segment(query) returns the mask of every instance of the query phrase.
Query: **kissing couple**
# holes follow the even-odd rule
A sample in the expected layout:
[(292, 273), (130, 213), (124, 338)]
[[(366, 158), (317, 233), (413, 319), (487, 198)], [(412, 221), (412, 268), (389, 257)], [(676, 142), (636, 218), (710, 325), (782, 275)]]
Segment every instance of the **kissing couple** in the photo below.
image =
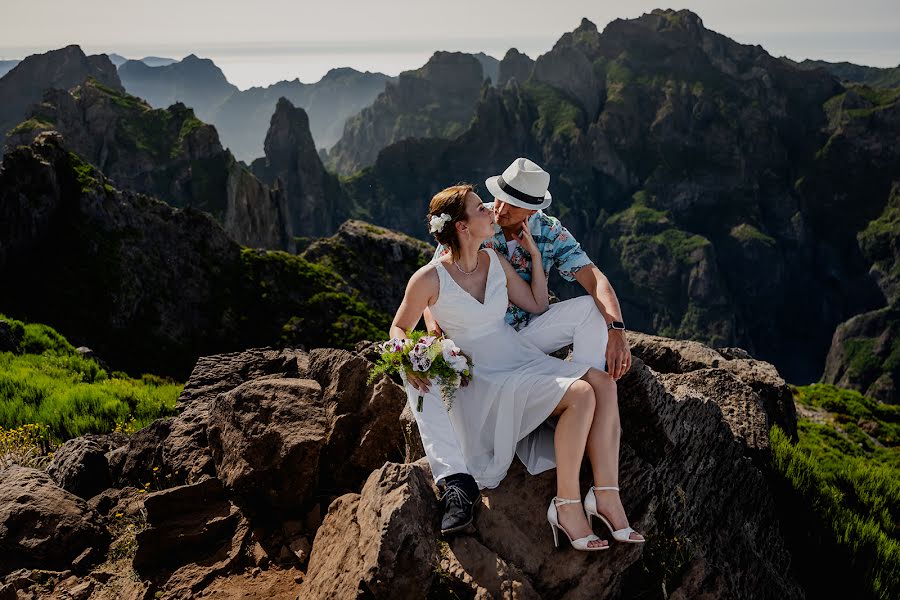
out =
[[(470, 184), (446, 187), (431, 199), (427, 222), (439, 245), (432, 261), (413, 274), (391, 325), (390, 338), (405, 339), (423, 316), (430, 332), (447, 334), (473, 361), (472, 381), (459, 390), (448, 412), (435, 384), (417, 374), (403, 374), (408, 398), (436, 484), (443, 490), (442, 534), (458, 531), (471, 524), (480, 489), (498, 487), (516, 455), (533, 475), (556, 467), (556, 493), (546, 512), (557, 547), (560, 528), (577, 550), (592, 551), (607, 549), (609, 544), (592, 533), (590, 518), (597, 516), (620, 542), (641, 543), (645, 539), (630, 527), (618, 491), (620, 427), (616, 381), (628, 371), (631, 361), (619, 304), (611, 285), (559, 220), (542, 212), (551, 204), (550, 175), (532, 161), (519, 157), (501, 174), (485, 181), (494, 202), (485, 204)], [(565, 280), (578, 281), (589, 295), (549, 305), (547, 272), (554, 267)], [(591, 462), (593, 484), (582, 501), (578, 474), (585, 452)], [(547, 355), (572, 343), (571, 362)]]

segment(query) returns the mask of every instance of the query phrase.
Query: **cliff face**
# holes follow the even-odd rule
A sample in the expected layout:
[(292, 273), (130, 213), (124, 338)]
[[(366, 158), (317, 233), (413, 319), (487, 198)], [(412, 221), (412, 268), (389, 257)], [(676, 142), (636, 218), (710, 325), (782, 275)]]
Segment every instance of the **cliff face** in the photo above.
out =
[(79, 345), (89, 345), (115, 369), (139, 373), (149, 371), (184, 378), (199, 354), (268, 344), (351, 346), (359, 339), (380, 337), (389, 324), (389, 317), (357, 300), (358, 291), (330, 268), (284, 252), (247, 249), (234, 242), (223, 228), (206, 213), (189, 207), (181, 209), (135, 192), (117, 190), (103, 174), (65, 147), (58, 133), (41, 133), (32, 145), (10, 150), (0, 170), (0, 279), (18, 282), (3, 289), (0, 312), (50, 324)]
[(10, 132), (7, 143), (11, 147), (28, 144), (42, 131), (54, 129), (63, 135), (69, 148), (97, 167), (120, 187), (151, 195), (164, 200), (176, 207), (192, 207), (211, 213), (239, 243), (261, 247), (293, 250), (293, 242), (284, 194), (270, 190), (238, 163), (220, 143), (215, 128), (197, 119), (191, 109), (178, 102), (166, 109), (152, 109), (140, 99), (105, 86), (92, 78), (69, 90), (49, 90), (41, 103), (32, 107), (28, 118)]
[(295, 108), (286, 98), (280, 98), (273, 115), (265, 141), (265, 157), (254, 161), (251, 168), (257, 177), (271, 186), (284, 196), (292, 230), (296, 236), (315, 236), (331, 234), (351, 213), (350, 203), (335, 176), (325, 170), (317, 152), (310, 132), (308, 116), (302, 108)]
[(44, 91), (48, 89), (56, 89), (67, 90), (90, 77), (119, 92), (124, 91), (115, 68), (106, 55), (86, 56), (77, 45), (70, 45), (61, 49), (29, 56), (20, 62), (0, 79), (0, 139), (13, 127), (23, 121), (30, 106), (41, 101)]
[(827, 72), (798, 70), (755, 46), (745, 46), (707, 29), (693, 12), (657, 10), (636, 19), (612, 21), (602, 33), (587, 20), (536, 61), (529, 80), (482, 93), (471, 128), (454, 140), (406, 140), (383, 149), (374, 165), (346, 184), (352, 195), (371, 212), (373, 221), (427, 240), (422, 220), (430, 194), (456, 181), (480, 182), (502, 171), (516, 156), (529, 156), (550, 172), (554, 201), (548, 212), (561, 218), (616, 287), (628, 323), (633, 329), (745, 348), (776, 364), (794, 382), (818, 380), (836, 326), (847, 318), (883, 305), (883, 296), (868, 272), (870, 263), (861, 252), (855, 236), (884, 211), (897, 161), (897, 99), (891, 95), (844, 88)]
[(436, 52), (426, 65), (417, 70), (403, 72), (396, 83), (389, 83), (372, 105), (347, 121), (342, 137), (328, 153), (328, 167), (346, 176), (375, 162), (379, 150), (392, 143), (405, 138), (427, 137), (452, 138), (463, 132), (469, 124), (483, 81), (483, 67), (474, 56), (463, 53)]
[(826, 362), (823, 381), (856, 390), (870, 397), (889, 403), (900, 403), (900, 181), (896, 181), (883, 214), (871, 222), (858, 236), (861, 249), (872, 265), (871, 270), (886, 298), (886, 306), (851, 318), (838, 326), (834, 334)]

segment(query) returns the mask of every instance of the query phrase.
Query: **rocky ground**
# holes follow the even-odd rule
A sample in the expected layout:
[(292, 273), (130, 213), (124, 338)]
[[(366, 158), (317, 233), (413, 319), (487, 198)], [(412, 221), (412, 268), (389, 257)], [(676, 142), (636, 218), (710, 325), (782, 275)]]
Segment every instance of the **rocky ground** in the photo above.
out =
[(46, 471), (14, 466), (0, 472), (0, 589), (0, 599), (49, 598), (416, 598), (420, 597), (801, 598), (805, 593), (791, 567), (792, 556), (782, 529), (768, 465), (768, 429), (774, 422), (796, 435), (796, 413), (789, 389), (772, 366), (735, 349), (718, 349), (641, 334), (631, 334), (636, 360), (631, 372), (619, 382), (623, 435), (621, 478), (622, 497), (633, 523), (649, 540), (645, 546), (617, 546), (597, 556), (554, 547), (543, 516), (555, 482), (552, 471), (533, 478), (516, 462), (499, 488), (485, 491), (472, 531), (444, 541), (438, 532), (439, 505), (402, 388), (388, 378), (366, 385), (371, 346), (360, 345), (359, 351), (259, 349), (200, 358), (183, 391), (177, 416), (159, 420), (129, 437), (118, 434), (76, 437), (58, 449)]

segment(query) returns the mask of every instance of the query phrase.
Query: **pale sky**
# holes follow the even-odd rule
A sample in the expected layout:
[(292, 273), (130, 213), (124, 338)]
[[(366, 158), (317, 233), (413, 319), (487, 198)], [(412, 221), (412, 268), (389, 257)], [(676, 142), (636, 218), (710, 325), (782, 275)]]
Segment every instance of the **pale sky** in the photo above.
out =
[(656, 8), (687, 8), (699, 14), (706, 27), (745, 43), (759, 43), (775, 56), (843, 60), (876, 66), (900, 65), (900, 3), (896, 0), (753, 0), (707, 0), (668, 4), (638, 0), (518, 0), (511, 2), (460, 0), (337, 0), (314, 2), (279, 0), (136, 0), (0, 0), (0, 59), (14, 59), (76, 43), (87, 53), (116, 52), (132, 59), (151, 54), (179, 59), (190, 53), (215, 60), (232, 82), (241, 87), (297, 77), (304, 81), (314, 81), (330, 67), (349, 66), (392, 74), (421, 65), (434, 50), (484, 51), (500, 59), (508, 47), (516, 47), (534, 57), (549, 50), (562, 33), (574, 29), (585, 16), (601, 28), (614, 18), (632, 18)]

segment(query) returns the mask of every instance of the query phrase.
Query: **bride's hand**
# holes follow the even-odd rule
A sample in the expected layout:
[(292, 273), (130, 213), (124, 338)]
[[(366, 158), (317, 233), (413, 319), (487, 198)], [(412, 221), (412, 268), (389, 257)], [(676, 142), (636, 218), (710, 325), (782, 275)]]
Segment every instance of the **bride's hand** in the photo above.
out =
[(431, 384), (430, 380), (426, 377), (417, 375), (407, 372), (407, 382), (420, 392), (424, 394), (428, 392)]
[(517, 235), (518, 243), (531, 255), (539, 254), (539, 251), (528, 226), (528, 220), (527, 218), (521, 222), (521, 228)]

